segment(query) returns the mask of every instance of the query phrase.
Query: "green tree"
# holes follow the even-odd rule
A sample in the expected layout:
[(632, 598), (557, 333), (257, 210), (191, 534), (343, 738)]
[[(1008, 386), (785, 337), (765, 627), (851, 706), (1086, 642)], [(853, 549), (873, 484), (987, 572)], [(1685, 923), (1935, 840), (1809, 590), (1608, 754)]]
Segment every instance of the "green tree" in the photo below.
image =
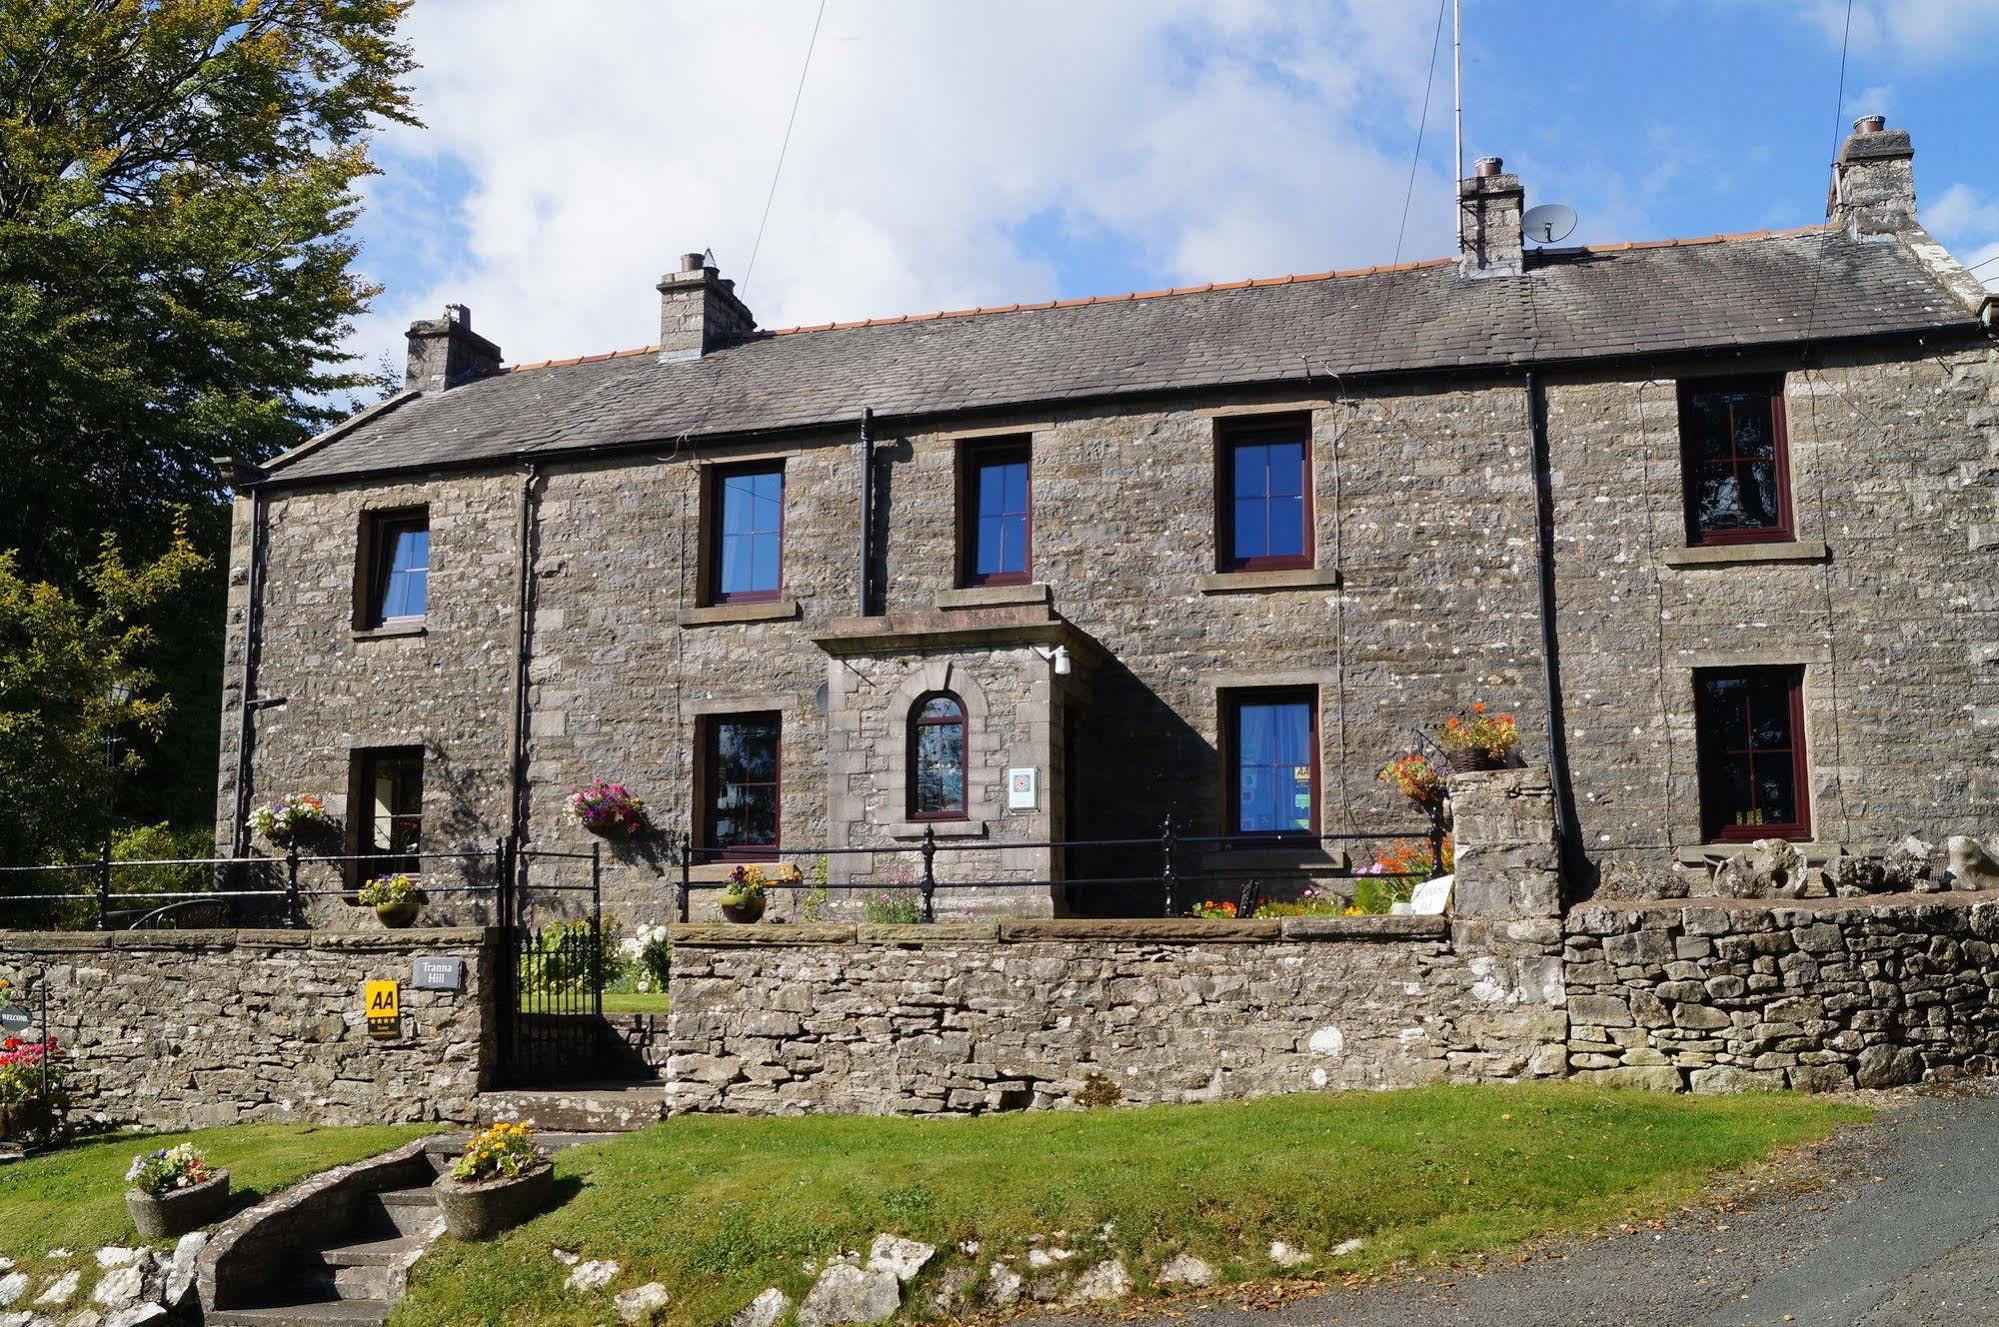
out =
[(338, 416), (337, 401), (372, 381), (339, 347), (376, 289), (354, 270), (357, 184), (372, 171), (366, 134), (384, 121), (414, 123), (405, 80), (412, 61), (396, 30), (409, 0), (6, 0), (0, 7), (0, 402), (0, 549), (17, 549), (16, 573), (73, 593), (84, 587), (106, 533), (139, 558), (158, 558), (171, 547), (178, 510), (206, 569), (183, 577), (144, 658), (178, 700), (143, 790), (150, 809), (181, 821), (211, 814), (219, 716), (228, 515), (212, 456), (259, 462), (303, 440)]
[[(139, 566), (128, 565), (113, 536), (104, 536), (97, 558), (82, 572), (83, 594), (73, 595), (46, 581), (31, 582), (18, 572), (12, 553), (0, 553), (0, 862), (28, 865), (93, 857), (111, 822), (111, 791), (141, 764), (128, 739), (161, 730), (173, 705), (154, 691), (158, 678), (138, 662), (155, 640), (147, 620), (169, 606), (205, 562), (183, 535), (175, 534), (161, 558)], [(105, 739), (121, 734), (128, 740), (112, 746)]]

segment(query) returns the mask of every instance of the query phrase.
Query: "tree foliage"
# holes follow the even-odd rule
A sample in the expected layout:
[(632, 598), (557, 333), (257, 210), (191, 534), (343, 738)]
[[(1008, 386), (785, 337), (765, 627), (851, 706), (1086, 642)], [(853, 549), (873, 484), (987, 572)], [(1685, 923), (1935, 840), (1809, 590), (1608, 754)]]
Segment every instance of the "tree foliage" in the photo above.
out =
[[(90, 855), (111, 821), (111, 788), (139, 765), (129, 738), (161, 730), (173, 706), (170, 698), (152, 693), (159, 679), (139, 662), (154, 638), (147, 619), (173, 600), (204, 563), (184, 535), (176, 534), (162, 557), (140, 566), (129, 565), (113, 536), (104, 537), (98, 557), (84, 572), (82, 596), (19, 575), (13, 554), (0, 552), (0, 862), (35, 864)], [(120, 745), (106, 745), (119, 732), (128, 739)]]
[(395, 33), (408, 0), (9, 0), (0, 6), (0, 402), (0, 549), (17, 549), (17, 573), (73, 590), (83, 584), (106, 532), (141, 558), (169, 549), (178, 509), (209, 571), (186, 577), (151, 660), (182, 699), (171, 730), (183, 747), (160, 764), (199, 784), (187, 804), (209, 806), (216, 752), (227, 513), (212, 456), (262, 462), (333, 420), (338, 396), (370, 382), (339, 347), (375, 290), (354, 268), (357, 184), (372, 172), (366, 134), (384, 121), (414, 123), (405, 82), (412, 60)]

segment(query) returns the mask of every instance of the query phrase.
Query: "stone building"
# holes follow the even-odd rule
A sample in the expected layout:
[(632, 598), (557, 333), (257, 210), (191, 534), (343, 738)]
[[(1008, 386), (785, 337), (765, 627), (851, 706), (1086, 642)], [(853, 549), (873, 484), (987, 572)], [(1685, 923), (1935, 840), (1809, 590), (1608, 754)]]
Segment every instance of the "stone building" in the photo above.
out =
[(1157, 873), (1152, 846), (1065, 850), (1050, 841), (1157, 838), (1169, 813), (1185, 844), (1181, 874), (1311, 876), (1370, 861), (1379, 843), (1309, 837), (1410, 831), (1417, 819), (1374, 775), (1414, 734), (1476, 700), (1521, 716), (1524, 755), (1553, 767), (1572, 900), (1627, 862), (1648, 870), (1730, 839), (1788, 836), (1818, 853), (1999, 826), (1999, 305), (1918, 223), (1908, 134), (1861, 120), (1836, 163), (1826, 223), (1792, 231), (1579, 248), (1523, 246), (1524, 187), (1490, 158), (1460, 187), (1461, 253), (1449, 260), (766, 332), (715, 267), (693, 254), (662, 280), (659, 346), (511, 368), (460, 307), (410, 328), (407, 389), (264, 468), (238, 474), (218, 832), (226, 847), (261, 850), (241, 827), (249, 805), (286, 790), (327, 793), (354, 852), (588, 846), (563, 802), (598, 776), (643, 796), (662, 837), (614, 850), (607, 899), (632, 919), (662, 919), (679, 873), (663, 848), (685, 831), (708, 880), (746, 859), (825, 860), (832, 881), (907, 879), (928, 832), (940, 879), (1021, 885), (942, 901), (1016, 913), (1157, 912), (1158, 889), (1054, 883)]

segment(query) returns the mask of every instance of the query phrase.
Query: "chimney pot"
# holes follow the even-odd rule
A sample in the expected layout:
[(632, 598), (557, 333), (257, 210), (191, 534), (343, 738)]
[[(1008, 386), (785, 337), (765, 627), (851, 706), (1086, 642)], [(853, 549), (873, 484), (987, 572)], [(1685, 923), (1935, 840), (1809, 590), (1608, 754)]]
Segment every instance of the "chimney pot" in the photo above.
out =
[(446, 304), (439, 319), (414, 321), (407, 331), (406, 390), (443, 391), (476, 379), (497, 374), (501, 366), (501, 348), (472, 330), (470, 310), (465, 304)]
[(1885, 129), (1885, 116), (1878, 114), (1870, 114), (1856, 119), (1854, 123), (1854, 134), (1861, 135), (1879, 133)]
[(693, 252), (683, 254), (680, 259), (680, 272), (696, 272), (702, 270), (706, 264), (705, 252)]
[(1497, 156), (1485, 156), (1477, 159), (1475, 163), (1475, 173), (1478, 177), (1487, 178), (1496, 176), (1502, 173), (1503, 165), (1503, 159)]

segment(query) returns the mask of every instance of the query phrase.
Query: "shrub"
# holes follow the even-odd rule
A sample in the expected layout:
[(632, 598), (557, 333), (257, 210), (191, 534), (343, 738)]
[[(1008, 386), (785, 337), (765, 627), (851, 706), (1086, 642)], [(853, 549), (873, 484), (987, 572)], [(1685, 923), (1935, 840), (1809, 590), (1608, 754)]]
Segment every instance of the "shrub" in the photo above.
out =
[(1255, 918), (1262, 919), (1307, 916), (1338, 915), (1345, 910), (1346, 904), (1340, 897), (1323, 893), (1316, 888), (1308, 886), (1300, 890), (1295, 900), (1267, 902), (1259, 906), (1253, 914)]
[(887, 889), (868, 892), (863, 899), (863, 919), (866, 923), (895, 925), (919, 923), (923, 917), (920, 891), (906, 889)]
[(1097, 1109), (1113, 1107), (1121, 1100), (1121, 1088), (1115, 1080), (1099, 1072), (1090, 1071), (1085, 1074), (1082, 1087), (1075, 1095), (1076, 1103), (1085, 1109)]

